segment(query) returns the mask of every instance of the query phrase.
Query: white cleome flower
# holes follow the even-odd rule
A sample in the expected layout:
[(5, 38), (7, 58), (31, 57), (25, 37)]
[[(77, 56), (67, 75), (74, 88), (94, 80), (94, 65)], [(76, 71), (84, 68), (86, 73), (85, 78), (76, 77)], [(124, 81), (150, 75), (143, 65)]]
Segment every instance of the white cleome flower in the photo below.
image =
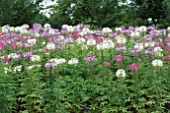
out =
[(115, 30), (117, 32), (121, 31), (123, 29), (120, 27), (116, 27)]
[(137, 49), (143, 50), (144, 46), (143, 48), (143, 44), (136, 44), (135, 43), (134, 48)]
[(83, 35), (90, 33), (91, 33), (90, 29), (88, 28), (84, 28), (82, 29)]
[(32, 35), (35, 37), (40, 37), (40, 34), (37, 32)]
[(50, 29), (49, 32), (50, 35), (56, 34), (55, 33), (54, 29)]
[(28, 39), (27, 42), (28, 44), (35, 45), (36, 43), (36, 39)]
[(83, 38), (79, 38), (76, 40), (77, 44), (81, 44), (85, 43), (86, 40)]
[(16, 31), (14, 30), (16, 29), (12, 26), (8, 29), (12, 32)]
[(157, 53), (159, 53), (163, 51), (164, 50), (160, 47), (158, 46), (154, 48), (154, 51)]
[(9, 68), (4, 67), (4, 72), (7, 73), (13, 71)]
[(49, 23), (45, 23), (44, 26), (44, 28), (51, 27), (51, 26)]
[(62, 58), (57, 59), (59, 58), (55, 58), (48, 61), (53, 61), (57, 63), (57, 65), (60, 64), (62, 64), (66, 62), (66, 59)]
[(28, 30), (24, 29), (21, 29), (20, 33), (23, 34), (29, 34)]
[(74, 30), (73, 26), (67, 26), (66, 28), (68, 32), (73, 32)]
[(116, 71), (116, 76), (119, 77), (125, 77), (126, 75), (125, 70), (121, 69), (120, 69)]
[(141, 26), (139, 29), (140, 32), (146, 32), (147, 31), (147, 27), (145, 26)]
[(62, 29), (67, 29), (68, 25), (67, 24), (63, 24), (62, 27)]
[(140, 32), (136, 31), (133, 32), (129, 35), (132, 37), (140, 37)]
[(112, 32), (112, 29), (111, 29), (107, 27), (106, 27), (101, 30), (105, 33), (109, 33)]
[(152, 65), (155, 67), (162, 67), (163, 65), (163, 61), (159, 60), (155, 59), (157, 60), (152, 61)]
[(25, 24), (20, 27), (23, 29), (28, 29), (29, 27), (29, 25), (27, 24)]
[(98, 50), (104, 49), (108, 49), (116, 47), (115, 46), (112, 40), (103, 40), (105, 41), (101, 44), (97, 44), (97, 46), (96, 46)]
[(72, 59), (68, 61), (68, 63), (69, 65), (73, 65), (78, 63), (78, 59), (74, 58), (72, 58)]
[(97, 49), (98, 50), (104, 49), (102, 47), (102, 44), (98, 44), (96, 45)]
[(4, 33), (8, 33), (9, 29), (8, 31), (8, 26), (4, 26), (1, 28), (3, 34)]
[(41, 67), (41, 65), (31, 65), (33, 66), (28, 66), (27, 69), (30, 70), (34, 68), (35, 67)]
[(87, 45), (91, 46), (96, 45), (96, 41), (93, 39), (88, 39), (87, 41)]
[(123, 45), (124, 44), (125, 44), (127, 40), (126, 39), (124, 36), (119, 36), (117, 37), (116, 38), (118, 43)]
[(151, 41), (152, 42), (145, 42), (144, 46), (145, 44), (145, 47), (154, 47), (155, 45), (155, 43)]
[(15, 28), (15, 32), (20, 32), (22, 29), (23, 28), (18, 26), (16, 27)]
[(56, 47), (54, 43), (48, 43), (46, 46), (48, 50), (54, 50)]
[(11, 53), (9, 54), (10, 58), (16, 59), (15, 58), (17, 54), (15, 53)]
[(22, 66), (20, 65), (15, 67), (14, 67), (13, 71), (14, 73), (19, 72), (21, 72)]
[(36, 55), (32, 55), (30, 58), (32, 62), (39, 61), (40, 61), (40, 56)]
[(110, 47), (107, 48), (114, 48), (115, 46), (114, 42), (111, 40), (105, 40), (104, 43), (105, 44)]
[(167, 26), (167, 31), (170, 31), (170, 25), (168, 28)]

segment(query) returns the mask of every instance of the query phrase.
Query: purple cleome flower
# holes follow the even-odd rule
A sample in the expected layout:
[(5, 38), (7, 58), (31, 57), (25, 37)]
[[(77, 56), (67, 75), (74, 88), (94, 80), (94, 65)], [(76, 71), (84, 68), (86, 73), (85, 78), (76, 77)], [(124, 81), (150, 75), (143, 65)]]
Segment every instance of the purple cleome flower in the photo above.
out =
[(58, 64), (54, 61), (49, 61), (45, 63), (45, 67), (56, 67), (57, 65)]
[(126, 46), (118, 46), (117, 48), (116, 46), (116, 51), (122, 51), (126, 50)]
[(96, 60), (95, 56), (91, 55), (87, 55), (84, 59), (85, 62), (95, 61)]

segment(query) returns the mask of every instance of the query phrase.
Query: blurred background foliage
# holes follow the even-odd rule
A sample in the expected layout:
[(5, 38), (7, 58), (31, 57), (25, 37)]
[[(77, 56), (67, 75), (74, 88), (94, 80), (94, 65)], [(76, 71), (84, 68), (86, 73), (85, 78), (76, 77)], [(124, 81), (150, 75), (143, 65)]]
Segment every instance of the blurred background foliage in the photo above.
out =
[(56, 0), (57, 4), (51, 5), (46, 8), (52, 13), (50, 17), (43, 15), (40, 11), (44, 9), (40, 4), (43, 0), (0, 0), (0, 25), (9, 24), (15, 26), (21, 25), (25, 23), (31, 25), (36, 22), (43, 24), (46, 23), (51, 23), (52, 27), (59, 28), (64, 24), (76, 25), (80, 23), (85, 24), (89, 24), (95, 28), (106, 27), (111, 27), (122, 26), (122, 25), (126, 27), (131, 26), (150, 25), (154, 25), (160, 28), (165, 28), (170, 25), (170, 0)]

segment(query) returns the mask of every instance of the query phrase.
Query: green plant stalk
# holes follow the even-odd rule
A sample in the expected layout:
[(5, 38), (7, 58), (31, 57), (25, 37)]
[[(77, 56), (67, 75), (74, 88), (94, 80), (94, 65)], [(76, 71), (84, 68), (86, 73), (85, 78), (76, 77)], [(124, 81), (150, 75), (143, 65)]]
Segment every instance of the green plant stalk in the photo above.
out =
[(104, 61), (104, 57), (103, 48), (101, 51), (101, 57), (102, 63)]

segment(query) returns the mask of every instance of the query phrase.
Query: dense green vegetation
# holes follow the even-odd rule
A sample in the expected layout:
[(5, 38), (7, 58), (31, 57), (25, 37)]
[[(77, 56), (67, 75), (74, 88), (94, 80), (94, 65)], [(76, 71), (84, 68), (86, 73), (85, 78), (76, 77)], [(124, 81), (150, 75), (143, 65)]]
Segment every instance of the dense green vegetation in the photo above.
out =
[(169, 0), (128, 0), (129, 2), (125, 0), (58, 0), (56, 5), (49, 6), (48, 8), (50, 8), (53, 13), (51, 16), (51, 18), (47, 18), (41, 14), (39, 14), (39, 11), (43, 8), (38, 4), (44, 0), (1, 0), (0, 3), (0, 25), (10, 24), (15, 26), (24, 24), (26, 23), (30, 25), (36, 22), (38, 22), (42, 24), (46, 23), (50, 23), (53, 27), (57, 27), (60, 28), (64, 24), (77, 25), (78, 23), (89, 24), (94, 26), (95, 27), (108, 27), (123, 26), (121, 25), (127, 26), (152, 25), (156, 25), (157, 27), (164, 28), (170, 25), (170, 4)]
[(92, 30), (89, 25), (84, 25), (80, 24), (76, 26), (63, 25), (61, 30), (52, 28), (47, 23), (43, 28), (41, 24), (35, 23), (30, 30), (28, 25), (24, 25), (19, 27), (3, 26), (0, 33), (0, 51), (1, 49), (0, 60), (1, 64), (0, 69), (0, 113), (135, 113), (168, 113), (170, 109), (170, 37), (167, 36), (170, 34), (170, 29), (156, 29), (152, 26), (148, 27), (143, 26), (139, 27), (130, 27), (126, 29), (122, 27), (114, 30), (107, 28)]
[(170, 0), (131, 0), (128, 4), (126, 0), (58, 0), (58, 4), (47, 7), (53, 12), (50, 19), (38, 12), (43, 9), (39, 4), (44, 0), (0, 0), (0, 81), (0, 113), (170, 113), (170, 26)]

